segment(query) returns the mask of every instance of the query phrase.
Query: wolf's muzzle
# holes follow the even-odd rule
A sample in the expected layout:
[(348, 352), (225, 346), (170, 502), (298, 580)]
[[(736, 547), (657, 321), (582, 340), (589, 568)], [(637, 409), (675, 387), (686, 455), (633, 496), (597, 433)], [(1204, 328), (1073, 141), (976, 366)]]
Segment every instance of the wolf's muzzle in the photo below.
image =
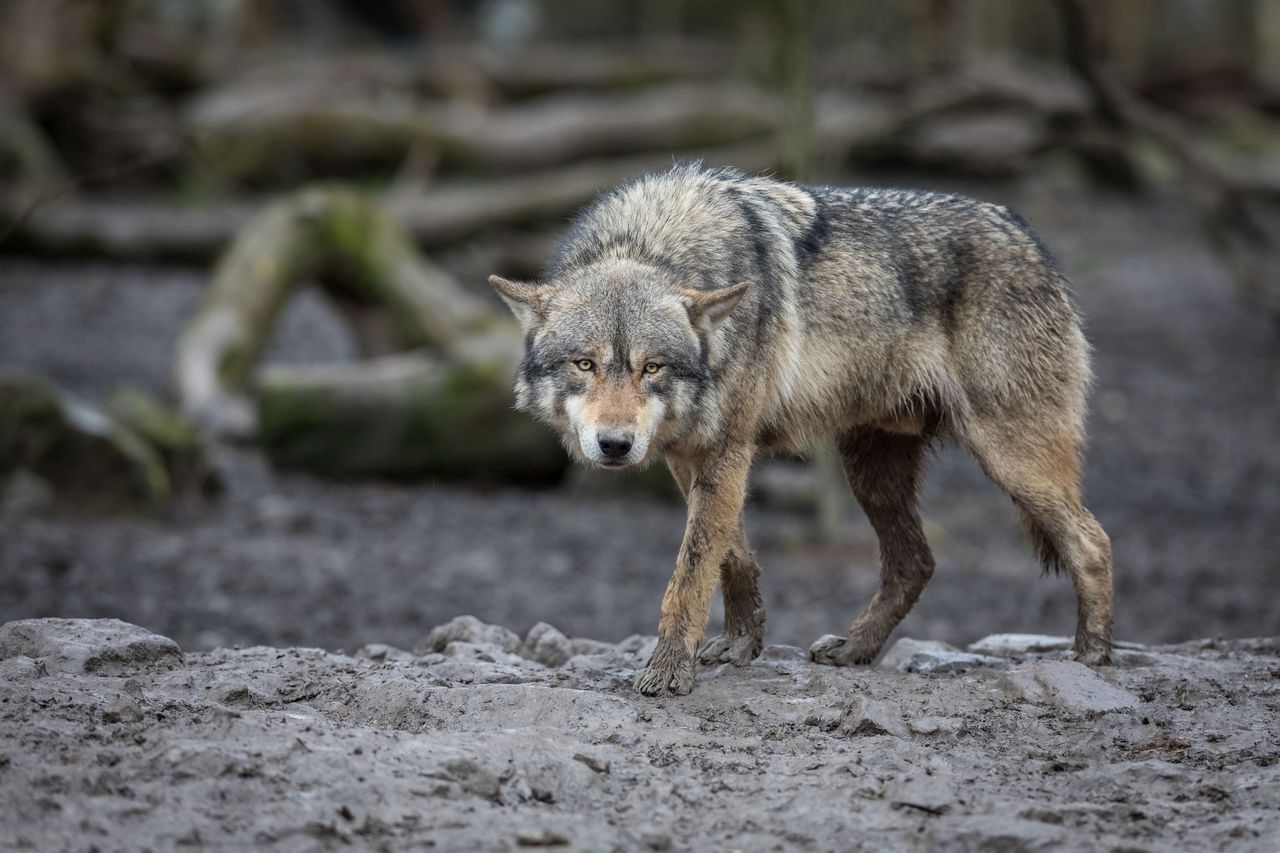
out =
[(600, 433), (597, 440), (599, 447), (604, 456), (610, 459), (620, 459), (629, 453), (633, 445), (633, 435), (627, 432)]

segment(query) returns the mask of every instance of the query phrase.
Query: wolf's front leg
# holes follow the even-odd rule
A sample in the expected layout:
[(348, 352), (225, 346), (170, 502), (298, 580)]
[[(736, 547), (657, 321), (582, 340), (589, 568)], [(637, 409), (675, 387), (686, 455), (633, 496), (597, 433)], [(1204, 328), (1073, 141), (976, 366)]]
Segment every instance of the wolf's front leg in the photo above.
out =
[(753, 449), (748, 445), (734, 444), (720, 450), (713, 456), (701, 460), (688, 493), (688, 517), (685, 535), (677, 560), (675, 571), (663, 599), (658, 644), (647, 666), (636, 679), (635, 688), (645, 695), (688, 694), (693, 686), (695, 656), (705, 628), (721, 565), (736, 531), (745, 496)]

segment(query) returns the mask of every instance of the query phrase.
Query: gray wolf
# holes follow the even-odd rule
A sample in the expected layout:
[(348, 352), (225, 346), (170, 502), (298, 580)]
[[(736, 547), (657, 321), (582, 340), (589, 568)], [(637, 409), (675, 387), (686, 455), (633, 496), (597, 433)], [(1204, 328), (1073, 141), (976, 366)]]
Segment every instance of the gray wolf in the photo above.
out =
[[(539, 282), (489, 279), (523, 325), (526, 347), (515, 382), (516, 405), (557, 428), (570, 452), (588, 464), (614, 469), (664, 459), (688, 502), (687, 529), (662, 603), (658, 646), (634, 686), (648, 696), (689, 693), (696, 661), (745, 665), (761, 652), (765, 619), (757, 584), (759, 569), (743, 530), (742, 513), (752, 459), (769, 450), (800, 451), (819, 437), (834, 436), (849, 484), (880, 540), (881, 572), (878, 591), (844, 638), (816, 642), (809, 651), (814, 662), (835, 665), (869, 664), (933, 575), (934, 561), (917, 512), (917, 493), (927, 449), (935, 440), (953, 440), (967, 449), (1016, 504), (1046, 569), (1067, 571), (1079, 602), (1074, 654), (1089, 665), (1110, 662), (1112, 621), (1110, 539), (1082, 503), (1080, 476), (1090, 354), (1066, 279), (1028, 224), (1008, 208), (955, 195), (896, 190), (812, 188), (694, 164), (642, 177), (603, 195), (578, 217)], [(721, 583), (726, 615), (724, 633), (700, 646), (717, 580)]]

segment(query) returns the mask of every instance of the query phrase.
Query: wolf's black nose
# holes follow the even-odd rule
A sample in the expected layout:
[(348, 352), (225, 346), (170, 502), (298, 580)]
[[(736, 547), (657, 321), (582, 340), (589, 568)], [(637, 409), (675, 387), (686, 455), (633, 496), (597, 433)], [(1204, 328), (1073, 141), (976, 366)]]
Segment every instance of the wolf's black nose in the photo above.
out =
[(609, 433), (598, 436), (598, 444), (603, 454), (608, 458), (615, 459), (625, 456), (630, 450), (632, 446), (632, 436), (628, 433)]

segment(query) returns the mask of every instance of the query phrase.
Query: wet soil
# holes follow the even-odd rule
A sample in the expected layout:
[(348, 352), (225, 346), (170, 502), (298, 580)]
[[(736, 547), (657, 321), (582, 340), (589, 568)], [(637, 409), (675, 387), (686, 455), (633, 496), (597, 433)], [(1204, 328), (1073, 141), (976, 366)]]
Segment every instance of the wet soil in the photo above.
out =
[(1121, 650), (1116, 666), (1095, 672), (1053, 650), (1028, 652), (1046, 638), (993, 638), (983, 643), (983, 664), (924, 673), (882, 667), (837, 669), (811, 664), (799, 648), (773, 645), (751, 667), (703, 670), (691, 696), (659, 701), (635, 695), (629, 683), (653, 642), (638, 636), (616, 645), (569, 640), (544, 627), (533, 645), (500, 627), (457, 623), (433, 635), (419, 653), (374, 646), (349, 657), (312, 649), (254, 648), (182, 654), (172, 642), (117, 621), (33, 620), (0, 627), (0, 847), (11, 849), (170, 850), (174, 849), (375, 850), (739, 850), (1273, 851), (1280, 834), (1280, 748), (1273, 737), (1280, 704), (1280, 646), (1274, 640), (1209, 642)]

